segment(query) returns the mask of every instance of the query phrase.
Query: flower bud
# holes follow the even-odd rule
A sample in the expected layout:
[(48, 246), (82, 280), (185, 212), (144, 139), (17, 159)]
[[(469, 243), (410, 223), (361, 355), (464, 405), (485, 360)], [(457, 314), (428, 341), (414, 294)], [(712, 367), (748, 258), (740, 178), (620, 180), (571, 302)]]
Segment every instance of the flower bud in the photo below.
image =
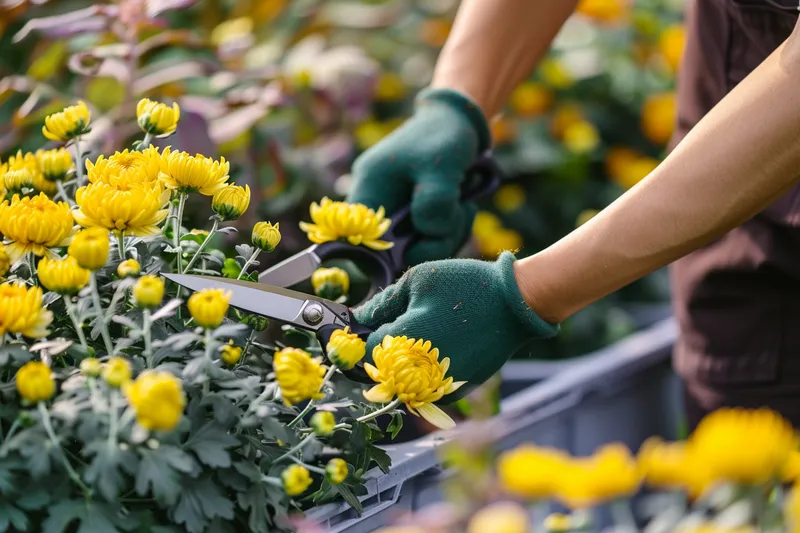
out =
[(335, 267), (333, 268), (318, 268), (312, 275), (311, 280), (314, 291), (317, 296), (331, 300), (335, 300), (348, 294), (350, 286), (350, 281), (348, 273), (340, 268)]
[(98, 270), (106, 264), (108, 257), (110, 245), (109, 234), (107, 229), (100, 227), (92, 227), (79, 232), (73, 239), (68, 249), (69, 255), (75, 258), (81, 267), (93, 271)]
[(37, 273), (40, 283), (49, 290), (62, 295), (74, 295), (89, 283), (90, 273), (89, 271), (79, 266), (77, 260), (69, 255), (66, 259), (56, 260), (45, 257), (39, 262)]
[(164, 296), (164, 279), (153, 275), (145, 275), (140, 278), (133, 287), (133, 295), (137, 305), (144, 308), (151, 308), (159, 306)]
[(93, 357), (89, 357), (81, 361), (80, 366), (80, 371), (82, 375), (89, 377), (95, 377), (99, 376), (102, 370), (102, 364), (98, 359)]
[(257, 223), (253, 228), (252, 237), (252, 244), (260, 249), (269, 253), (275, 249), (281, 240), (281, 234), (279, 230), (279, 222), (274, 225), (269, 222), (262, 222)]
[(146, 133), (160, 137), (165, 137), (170, 135), (175, 132), (180, 118), (180, 109), (177, 103), (173, 103), (172, 108), (165, 104), (144, 98), (140, 100), (137, 106), (137, 121), (141, 129)]
[(340, 458), (334, 458), (328, 462), (325, 468), (325, 475), (329, 482), (333, 485), (341, 484), (346, 478), (348, 474), (348, 467), (346, 462)]
[(242, 353), (242, 348), (238, 346), (233, 345), (232, 339), (228, 344), (223, 346), (221, 350), (221, 357), (222, 361), (231, 366), (237, 364), (241, 357)]
[(305, 492), (312, 483), (312, 479), (309, 472), (304, 466), (297, 464), (293, 464), (284, 469), (281, 476), (286, 494), (290, 496), (297, 496)]
[(334, 331), (329, 340), (326, 347), (328, 358), (336, 365), (345, 370), (351, 369), (366, 355), (366, 342), (357, 335), (349, 332), (349, 326), (343, 329)]
[(91, 116), (89, 109), (83, 101), (79, 101), (76, 105), (69, 106), (59, 112), (51, 114), (45, 118), (45, 124), (42, 129), (42, 133), (47, 139), (55, 141), (66, 142), (74, 138), (89, 132), (89, 127)]
[(140, 273), (141, 269), (139, 262), (134, 259), (129, 259), (122, 262), (118, 265), (117, 271), (118, 275), (122, 278), (136, 276)]
[(253, 314), (252, 314), (245, 317), (244, 316), (243, 323), (249, 326), (258, 332), (263, 332), (268, 328), (270, 323), (268, 318)]
[(19, 193), (23, 191), (23, 189), (32, 189), (35, 177), (34, 171), (28, 168), (19, 168), (5, 171), (3, 174), (3, 187), (10, 193)]
[(65, 148), (61, 148), (49, 150), (38, 150), (35, 155), (39, 170), (47, 181), (61, 181), (65, 179), (73, 168), (73, 160), (71, 155)]
[(335, 416), (331, 412), (325, 411), (318, 411), (310, 418), (310, 426), (318, 436), (326, 436), (332, 433), (336, 424)]
[(190, 313), (196, 324), (207, 329), (213, 329), (219, 326), (227, 314), (229, 303), (232, 293), (221, 289), (204, 289), (191, 295), (187, 303)]
[(156, 371), (145, 371), (136, 380), (125, 388), (125, 393), (136, 414), (137, 423), (148, 430), (155, 431), (171, 431), (179, 424), (186, 402), (181, 380), (168, 372)]
[(112, 357), (104, 365), (102, 374), (104, 379), (110, 386), (119, 388), (121, 387), (130, 381), (132, 374), (132, 367), (128, 360), (121, 357)]
[(244, 187), (233, 185), (228, 185), (216, 193), (212, 198), (212, 209), (225, 221), (237, 220), (249, 207), (251, 193), (248, 184)]
[(52, 371), (45, 363), (36, 361), (31, 361), (22, 366), (16, 373), (16, 388), (22, 398), (30, 402), (36, 402), (45, 401), (51, 398), (55, 393), (55, 382), (52, 376)]

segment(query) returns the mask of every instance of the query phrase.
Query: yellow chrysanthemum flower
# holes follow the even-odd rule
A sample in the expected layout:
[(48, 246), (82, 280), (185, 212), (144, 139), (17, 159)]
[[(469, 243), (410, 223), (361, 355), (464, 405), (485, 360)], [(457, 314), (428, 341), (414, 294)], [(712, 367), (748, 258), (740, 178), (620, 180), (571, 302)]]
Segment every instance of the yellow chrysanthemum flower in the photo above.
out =
[(262, 250), (271, 253), (277, 246), (281, 239), (281, 235), (278, 222), (274, 225), (269, 222), (261, 221), (254, 225), (251, 237), (251, 241), (253, 245)]
[(312, 479), (308, 470), (300, 464), (292, 464), (282, 471), (281, 476), (286, 494), (290, 496), (297, 496), (305, 492), (312, 483)]
[(192, 294), (187, 303), (189, 311), (196, 324), (207, 329), (212, 329), (217, 327), (221, 324), (227, 313), (232, 292), (221, 289), (204, 289)]
[(229, 175), (229, 164), (224, 157), (217, 161), (199, 154), (192, 156), (185, 152), (171, 152), (169, 148), (165, 148), (162, 154), (161, 161), (162, 180), (168, 188), (184, 193), (198, 192), (207, 196), (212, 196), (226, 186)]
[(520, 85), (513, 91), (509, 102), (512, 109), (516, 114), (524, 118), (530, 118), (544, 113), (551, 106), (553, 99), (552, 91), (542, 84), (534, 82), (525, 82)]
[(221, 217), (223, 221), (230, 221), (238, 219), (247, 209), (249, 206), (251, 194), (249, 186), (242, 187), (232, 184), (226, 186), (213, 195), (212, 202), (212, 209)]
[(80, 209), (73, 211), (74, 220), (83, 227), (99, 226), (111, 231), (121, 231), (128, 235), (144, 237), (159, 235), (161, 231), (158, 226), (168, 215), (168, 210), (164, 208), (169, 201), (170, 194), (157, 183), (132, 184), (124, 190), (103, 182), (97, 182), (81, 188), (76, 192), (76, 202)]
[(653, 143), (659, 145), (665, 145), (670, 139), (675, 129), (677, 104), (675, 92), (667, 92), (663, 93), (653, 94), (648, 97), (643, 105), (641, 115), (641, 125), (644, 135)]
[(340, 368), (347, 370), (352, 369), (358, 362), (362, 360), (366, 353), (366, 342), (356, 334), (349, 331), (349, 327), (344, 327), (346, 328), (334, 331), (329, 340), (326, 347), (327, 357)]
[(133, 259), (128, 259), (119, 263), (117, 270), (117, 274), (122, 278), (137, 276), (141, 270), (141, 266), (137, 260)]
[(53, 319), (53, 313), (42, 306), (43, 290), (39, 287), (29, 287), (23, 282), (5, 283), (0, 286), (0, 331), (0, 335), (7, 333), (18, 333), (30, 338), (40, 338), (45, 337), (49, 334), (48, 327)]
[(2, 174), (3, 182), (3, 186), (8, 193), (19, 194), (26, 190), (34, 189), (35, 172), (27, 168), (18, 168), (20, 169), (7, 170)]
[(562, 471), (566, 469), (570, 461), (570, 457), (560, 450), (545, 448), (541, 448), (531, 445), (525, 445), (503, 453), (497, 463), (498, 478), (501, 486), (506, 493), (523, 499), (534, 500), (546, 499), (552, 497), (556, 489), (556, 483)]
[(142, 151), (126, 150), (114, 153), (110, 158), (100, 154), (94, 163), (88, 160), (86, 162), (87, 175), (90, 183), (104, 183), (125, 191), (135, 185), (159, 183), (161, 168), (161, 155), (156, 147), (152, 146)]
[(119, 388), (122, 387), (130, 381), (132, 376), (132, 367), (130, 362), (126, 359), (122, 357), (112, 357), (104, 364), (102, 374), (103, 378), (110, 386)]
[(101, 227), (91, 227), (77, 233), (69, 246), (68, 252), (70, 256), (75, 258), (79, 266), (92, 271), (98, 270), (104, 266), (108, 259), (110, 244), (109, 231)]
[(61, 148), (49, 150), (38, 150), (35, 155), (38, 168), (44, 178), (50, 181), (63, 181), (73, 169), (74, 165), (73, 159), (70, 153), (65, 148)]
[(506, 213), (510, 213), (518, 210), (525, 204), (526, 198), (526, 194), (524, 188), (518, 184), (509, 184), (501, 187), (494, 195), (493, 202), (499, 211)]
[(531, 529), (529, 515), (525, 508), (516, 503), (510, 502), (497, 502), (481, 509), (474, 514), (467, 525), (466, 533), (529, 533)]
[(325, 469), (325, 475), (329, 482), (333, 485), (341, 484), (347, 478), (348, 472), (348, 467), (346, 462), (340, 458), (334, 458), (327, 463)]
[(514, 230), (505, 228), (501, 228), (493, 232), (477, 238), (478, 249), (485, 258), (494, 259), (500, 255), (503, 251), (510, 251), (515, 254), (523, 245), (523, 239), (521, 234)]
[(672, 72), (676, 72), (681, 60), (685, 46), (686, 38), (686, 34), (685, 27), (681, 24), (677, 24), (668, 27), (663, 31), (659, 39), (659, 51), (664, 58), (669, 68)]
[(690, 453), (691, 449), (683, 442), (667, 443), (658, 438), (650, 438), (642, 445), (637, 456), (637, 464), (646, 484), (652, 487), (667, 489), (683, 489), (693, 498), (702, 496), (707, 490), (713, 486), (714, 481), (706, 464), (698, 460), (696, 456)]
[(0, 232), (5, 238), (12, 264), (28, 253), (40, 256), (48, 255), (55, 256), (51, 249), (68, 245), (74, 233), (74, 223), (68, 203), (63, 202), (55, 203), (43, 193), (32, 197), (21, 197), (15, 194), (10, 203), (6, 201), (0, 204)]
[(231, 340), (228, 344), (223, 346), (221, 350), (221, 357), (222, 361), (228, 365), (232, 366), (238, 363), (241, 357), (242, 353), (242, 347), (234, 346)]
[(325, 397), (321, 390), (326, 368), (320, 364), (319, 358), (312, 358), (308, 352), (297, 348), (286, 347), (274, 354), (273, 365), (284, 403), (289, 406), (308, 399), (318, 400)]
[(790, 455), (782, 470), (781, 479), (786, 482), (795, 482), (800, 479), (800, 450), (795, 450)]
[(448, 429), (455, 426), (455, 422), (433, 402), (440, 400), (444, 395), (453, 393), (466, 382), (454, 382), (452, 377), (445, 377), (450, 363), (449, 357), (439, 361), (439, 352), (437, 348), (433, 348), (430, 341), (412, 339), (404, 336), (400, 337), (386, 336), (381, 344), (375, 347), (372, 356), (374, 365), (365, 362), (364, 367), (370, 378), (379, 384), (362, 393), (367, 400), (377, 403), (389, 403), (395, 396), (408, 407), (410, 413), (423, 417), (432, 424), (442, 429)]
[(326, 436), (331, 434), (334, 430), (336, 423), (333, 413), (326, 411), (317, 411), (311, 418), (309, 422), (310, 427), (314, 430), (315, 434), (319, 436)]
[(80, 366), (80, 371), (82, 375), (89, 377), (96, 377), (100, 375), (103, 368), (102, 364), (99, 359), (93, 357), (89, 357), (81, 361)]
[(131, 405), (135, 410), (137, 422), (146, 429), (153, 431), (170, 431), (176, 427), (181, 419), (186, 400), (181, 380), (169, 372), (153, 371), (145, 371), (135, 381), (127, 385), (124, 391)]
[(312, 203), (310, 209), (310, 213), (313, 223), (300, 222), (300, 227), (308, 236), (309, 240), (317, 244), (344, 239), (354, 245), (363, 245), (376, 250), (385, 250), (392, 247), (393, 243), (379, 240), (391, 225), (391, 220), (384, 218), (385, 213), (382, 207), (376, 212), (361, 204), (353, 204), (342, 202), (334, 202), (325, 196), (320, 204)]
[(630, 8), (630, 3), (626, 0), (581, 0), (576, 7), (576, 12), (587, 17), (603, 23), (613, 23), (626, 19), (629, 14)]
[(600, 143), (600, 137), (599, 133), (594, 125), (587, 121), (581, 120), (570, 125), (564, 130), (563, 140), (565, 147), (571, 152), (577, 154), (584, 154), (593, 151)]
[(51, 369), (45, 363), (37, 361), (30, 361), (22, 366), (16, 373), (16, 387), (18, 392), (22, 398), (30, 402), (36, 402), (45, 401), (51, 398), (55, 393), (56, 388)]
[(178, 104), (174, 102), (170, 108), (165, 104), (144, 98), (138, 102), (136, 111), (138, 124), (144, 132), (160, 137), (166, 137), (174, 133), (177, 127), (180, 117), (180, 109)]
[(9, 256), (7, 247), (4, 244), (0, 243), (0, 279), (10, 270), (11, 264), (11, 260)]
[(161, 302), (163, 298), (165, 290), (165, 284), (162, 278), (152, 275), (143, 275), (135, 284), (133, 290), (133, 295), (136, 302), (139, 307), (148, 308), (157, 307)]
[(472, 229), (472, 234), (479, 239), (490, 235), (494, 232), (503, 228), (502, 222), (495, 214), (487, 211), (479, 211), (476, 215)]
[(378, 77), (375, 88), (375, 100), (381, 102), (396, 102), (404, 99), (408, 92), (407, 87), (401, 76), (393, 72), (384, 72)]
[(68, 256), (67, 258), (59, 260), (46, 257), (39, 262), (37, 272), (40, 283), (49, 290), (64, 295), (74, 295), (89, 283), (90, 271), (82, 268), (74, 257)]
[(350, 286), (350, 281), (348, 273), (344, 270), (337, 267), (331, 268), (319, 268), (312, 274), (311, 281), (314, 291), (317, 296), (331, 300), (335, 300), (348, 294)]
[(88, 132), (91, 119), (91, 115), (89, 109), (83, 101), (79, 101), (76, 105), (66, 107), (64, 110), (50, 115), (45, 118), (45, 124), (42, 129), (42, 133), (47, 139), (55, 141), (65, 142)]
[(33, 182), (33, 193), (44, 193), (49, 196), (54, 196), (58, 191), (58, 186), (53, 182), (46, 179), (42, 173), (38, 172), (35, 175)]
[(636, 492), (642, 482), (642, 477), (635, 461), (626, 447), (620, 444), (611, 444), (600, 448), (593, 456), (571, 460), (564, 471), (560, 473), (556, 488), (556, 498), (571, 509), (585, 509), (615, 499), (628, 496)]

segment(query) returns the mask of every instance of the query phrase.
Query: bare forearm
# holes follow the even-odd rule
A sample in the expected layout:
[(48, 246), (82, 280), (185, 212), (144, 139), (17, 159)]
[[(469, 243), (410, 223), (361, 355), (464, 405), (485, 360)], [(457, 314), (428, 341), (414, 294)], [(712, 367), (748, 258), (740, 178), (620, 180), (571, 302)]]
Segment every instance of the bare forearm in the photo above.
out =
[(478, 104), (488, 119), (492, 118), (506, 101), (515, 87), (529, 75), (537, 63), (546, 53), (553, 39), (565, 21), (574, 10), (578, 0), (464, 0), (461, 5), (450, 36), (438, 60), (431, 87), (452, 89), (467, 95)]
[(792, 36), (709, 113), (655, 171), (589, 222), (547, 249), (517, 263), (517, 278), (524, 296), (533, 309), (546, 320), (556, 323), (592, 302), (700, 247), (752, 217), (787, 191), (800, 178), (800, 143), (798, 139), (800, 120), (800, 47), (797, 27)]

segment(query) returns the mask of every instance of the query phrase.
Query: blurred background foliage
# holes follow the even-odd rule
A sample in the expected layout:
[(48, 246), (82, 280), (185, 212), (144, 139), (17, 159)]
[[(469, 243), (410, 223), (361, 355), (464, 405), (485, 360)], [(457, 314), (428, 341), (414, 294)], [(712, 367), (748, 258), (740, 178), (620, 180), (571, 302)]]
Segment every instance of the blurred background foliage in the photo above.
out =
[[(351, 160), (397, 127), (411, 111), (414, 94), (429, 82), (438, 52), (448, 35), (459, 0), (124, 0), (94, 3), (86, 0), (0, 0), (0, 157), (45, 146), (40, 131), (45, 116), (82, 97), (93, 111), (93, 130), (88, 140), (96, 153), (126, 148), (137, 133), (134, 103), (143, 96), (180, 104), (182, 115), (177, 134), (160, 144), (231, 160), (234, 181), (252, 186), (252, 209), (236, 223), (247, 230), (260, 218), (280, 222), (285, 243), (270, 261), (277, 261), (309, 244), (296, 223), (308, 217), (308, 204), (324, 196), (341, 197), (348, 189)], [(482, 205), (466, 256), (491, 258), (504, 249), (518, 250), (521, 256), (537, 252), (575, 228), (648, 173), (662, 157), (672, 131), (675, 109), (674, 78), (684, 39), (681, 0), (582, 0), (541, 67), (514, 92), (504, 112), (492, 125), (498, 159), (508, 175), (508, 182)], [(659, 272), (577, 314), (566, 323), (558, 340), (537, 344), (533, 352), (539, 359), (581, 355), (628, 334), (637, 324), (641, 309), (668, 299), (665, 272)]]

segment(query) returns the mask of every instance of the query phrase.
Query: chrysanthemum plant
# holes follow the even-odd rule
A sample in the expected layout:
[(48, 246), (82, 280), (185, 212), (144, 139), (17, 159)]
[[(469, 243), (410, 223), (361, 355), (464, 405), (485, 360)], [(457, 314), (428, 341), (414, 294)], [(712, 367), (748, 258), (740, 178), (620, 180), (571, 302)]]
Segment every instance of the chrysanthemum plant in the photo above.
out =
[[(394, 436), (402, 425), (400, 404), (446, 428), (453, 422), (432, 404), (459, 386), (446, 376), (448, 360), (423, 340), (386, 338), (368, 371), (377, 384), (368, 392), (342, 374), (365, 357), (365, 343), (345, 329), (334, 334), (325, 352), (312, 335), (284, 327), (283, 343), (267, 344), (260, 334), (269, 327), (269, 320), (228, 308), (229, 292), (209, 289), (188, 295), (158, 276), (163, 270), (249, 280), (256, 277), (259, 255), (272, 252), (281, 240), (279, 225), (261, 221), (253, 229), (249, 244), (237, 247), (237, 257), (227, 257), (213, 245), (217, 235), (236, 231), (224, 224), (238, 218), (249, 207), (250, 189), (230, 183), (227, 161), (149, 146), (152, 137), (172, 134), (181, 116), (178, 107), (144, 100), (137, 108), (142, 137), (131, 150), (81, 159), (81, 137), (91, 126), (90, 112), (80, 103), (48, 117), (44, 129), (47, 138), (71, 146), (16, 156), (1, 167), (5, 199), (0, 205), (0, 276), (7, 278), (0, 285), (0, 531), (63, 533), (267, 532), (291, 528), (291, 512), (341, 497), (358, 509), (362, 474), (371, 467), (389, 468), (389, 456), (374, 444), (385, 436), (375, 419), (382, 414), (392, 419), (387, 431)], [(375, 244), (385, 229), (384, 215), (353, 206), (364, 218), (358, 227), (340, 227), (342, 235), (324, 225), (339, 220), (335, 214), (316, 213), (313, 239), (340, 238)], [(185, 199), (193, 194), (213, 197), (208, 232), (183, 227)], [(350, 284), (346, 273), (335, 269), (318, 273), (313, 281), (319, 292), (342, 301)], [(410, 384), (398, 378), (403, 364), (423, 359), (430, 372), (413, 374), (428, 387), (424, 394), (405, 394)], [(324, 203), (321, 211), (335, 209), (350, 221), (347, 205)]]

